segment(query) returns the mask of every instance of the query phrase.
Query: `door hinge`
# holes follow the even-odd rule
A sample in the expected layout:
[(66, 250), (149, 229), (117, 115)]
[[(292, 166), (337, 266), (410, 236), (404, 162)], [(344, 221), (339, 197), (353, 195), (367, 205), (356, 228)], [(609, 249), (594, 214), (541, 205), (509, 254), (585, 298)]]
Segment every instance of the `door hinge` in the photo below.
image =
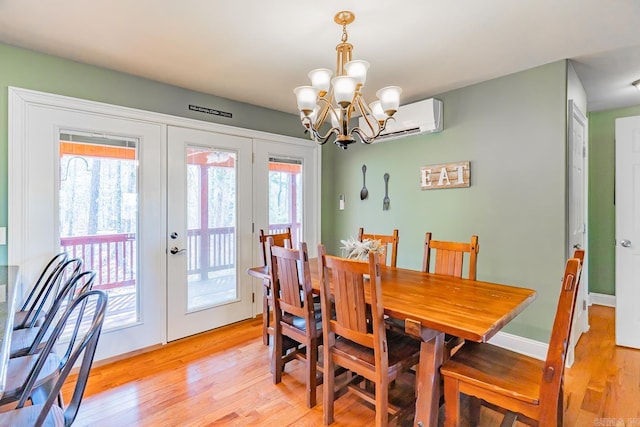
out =
[(252, 222), (252, 234), (255, 233), (255, 223)]
[(583, 158), (586, 158), (586, 145), (583, 145), (583, 149), (582, 152)]
[(587, 304), (586, 300), (583, 300), (583, 305), (582, 303), (583, 307), (582, 309), (584, 312), (587, 308)]
[(255, 293), (252, 293), (252, 303), (255, 303)]

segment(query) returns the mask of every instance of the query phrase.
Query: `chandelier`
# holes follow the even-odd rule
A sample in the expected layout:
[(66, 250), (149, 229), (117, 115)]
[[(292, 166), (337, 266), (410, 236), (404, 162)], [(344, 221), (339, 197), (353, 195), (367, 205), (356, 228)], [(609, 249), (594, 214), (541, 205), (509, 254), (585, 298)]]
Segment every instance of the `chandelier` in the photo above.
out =
[[(333, 74), (331, 70), (324, 68), (312, 70), (308, 75), (311, 81), (311, 86), (301, 86), (294, 89), (302, 123), (313, 141), (323, 145), (335, 134), (335, 144), (344, 149), (356, 140), (353, 135), (357, 135), (360, 141), (367, 144), (372, 143), (385, 129), (387, 121), (398, 111), (401, 88), (396, 86), (385, 87), (377, 91), (377, 100), (368, 105), (363, 98), (361, 91), (365, 84), (369, 63), (362, 60), (352, 60), (353, 46), (348, 42), (347, 25), (355, 21), (355, 15), (349, 11), (342, 11), (335, 14), (334, 21), (343, 27), (341, 42), (336, 47), (337, 55), (336, 76), (332, 78)], [(361, 115), (366, 126), (349, 128), (349, 124), (356, 114)], [(329, 117), (331, 128), (323, 135), (319, 131)]]

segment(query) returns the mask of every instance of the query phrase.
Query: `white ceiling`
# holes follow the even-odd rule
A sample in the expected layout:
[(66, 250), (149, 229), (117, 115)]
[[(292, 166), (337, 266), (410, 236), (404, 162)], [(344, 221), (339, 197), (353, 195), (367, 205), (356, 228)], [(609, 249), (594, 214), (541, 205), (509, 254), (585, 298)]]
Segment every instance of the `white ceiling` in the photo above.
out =
[(403, 0), (399, 1), (357, 0), (302, 1), (298, 0), (180, 0), (0, 0), (0, 41), (5, 43), (108, 68), (207, 93), (291, 113), (297, 112), (292, 88), (307, 83), (306, 73), (314, 68), (335, 66), (335, 45), (340, 41), (341, 29), (332, 19), (339, 10), (353, 10), (357, 19), (348, 28), (350, 41), (354, 46), (354, 59), (366, 59), (371, 63), (365, 96), (371, 101), (376, 89), (390, 84), (403, 87), (403, 103), (424, 99), (443, 92), (566, 58), (575, 59), (575, 68), (587, 91), (590, 112), (640, 104), (640, 93), (629, 84), (640, 77), (640, 0)]

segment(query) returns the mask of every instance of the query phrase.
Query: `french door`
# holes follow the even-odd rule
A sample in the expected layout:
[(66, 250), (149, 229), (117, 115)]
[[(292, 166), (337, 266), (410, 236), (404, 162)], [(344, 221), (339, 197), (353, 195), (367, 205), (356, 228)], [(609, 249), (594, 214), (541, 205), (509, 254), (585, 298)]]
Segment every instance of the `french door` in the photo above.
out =
[(200, 130), (169, 126), (168, 132), (168, 341), (173, 340), (248, 318), (253, 315), (252, 285), (246, 271), (251, 265), (252, 156), (252, 139)]
[(313, 257), (319, 237), (319, 148), (308, 141), (273, 135), (278, 142), (263, 140), (265, 133), (228, 127), (17, 88), (9, 88), (9, 263), (20, 265), (22, 281), (27, 288), (51, 255), (63, 251), (84, 260), (85, 268), (97, 271), (96, 287), (109, 293), (108, 311), (96, 359), (102, 359), (149, 347), (260, 314), (262, 285), (249, 279), (245, 269), (258, 264), (256, 231), (288, 224), (295, 229), (296, 241), (305, 240)]
[(10, 261), (20, 264), (23, 281), (29, 286), (51, 255), (63, 251), (84, 260), (84, 269), (97, 271), (94, 287), (109, 293), (108, 310), (96, 358), (103, 359), (163, 342), (164, 304), (165, 259), (163, 230), (165, 226), (164, 204), (165, 200), (164, 168), (165, 138), (160, 124), (28, 103), (20, 139), (12, 140), (10, 165), (12, 200), (18, 200), (20, 217), (10, 216), (11, 234)]

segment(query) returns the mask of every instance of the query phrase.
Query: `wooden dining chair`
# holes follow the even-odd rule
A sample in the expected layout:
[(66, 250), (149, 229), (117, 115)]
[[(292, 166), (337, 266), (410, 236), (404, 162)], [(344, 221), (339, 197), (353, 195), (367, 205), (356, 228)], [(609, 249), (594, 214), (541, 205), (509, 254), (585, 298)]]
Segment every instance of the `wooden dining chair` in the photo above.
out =
[[(266, 234), (263, 229), (259, 229), (259, 247), (261, 260), (264, 266), (268, 265), (267, 240), (270, 236), (273, 240), (273, 245), (281, 247), (292, 247), (291, 227), (286, 227), (284, 232), (280, 233)], [(263, 279), (263, 329), (262, 333), (263, 337), (263, 342), (265, 345), (269, 345), (269, 335), (273, 335), (273, 327), (271, 326), (271, 322), (272, 312), (271, 314), (272, 304), (270, 290), (270, 284), (268, 279)]]
[(480, 412), (480, 403), (487, 403), (507, 411), (503, 425), (513, 425), (517, 418), (525, 423), (542, 427), (558, 425), (562, 427), (563, 407), (562, 386), (566, 355), (566, 347), (570, 334), (577, 292), (580, 281), (582, 251), (578, 256), (567, 261), (555, 318), (551, 334), (546, 360), (542, 361), (499, 347), (486, 343), (468, 342), (441, 367), (441, 373), (444, 378), (445, 412), (445, 427), (458, 426), (460, 422), (460, 394), (471, 396), (470, 425), (478, 425)]
[(268, 263), (271, 279), (271, 289), (273, 297), (274, 328), (271, 359), (273, 380), (274, 384), (280, 383), (285, 364), (294, 359), (302, 360), (305, 364), (305, 376), (307, 384), (307, 407), (311, 408), (316, 405), (316, 390), (321, 381), (318, 377), (318, 346), (322, 344), (322, 330), (320, 309), (314, 307), (310, 270), (306, 243), (301, 241), (299, 250), (286, 248), (273, 245), (273, 240), (270, 236), (267, 243), (269, 256)]
[[(375, 406), (375, 426), (387, 426), (390, 414), (397, 415), (400, 408), (390, 405), (388, 399), (389, 385), (402, 373), (419, 362), (420, 342), (405, 335), (398, 334), (385, 328), (382, 298), (381, 267), (380, 258), (370, 252), (368, 262), (341, 258), (326, 255), (324, 245), (319, 245), (319, 269), (321, 276), (321, 288), (320, 288), (324, 342), (323, 349), (324, 370), (323, 399), (323, 419), (326, 426), (334, 421), (335, 378), (334, 369), (339, 366), (355, 373), (347, 385), (348, 390)], [(357, 385), (365, 379), (374, 384), (374, 393)], [(369, 274), (371, 279), (365, 280), (364, 274)], [(366, 296), (370, 297), (370, 304), (365, 300)]]
[[(465, 254), (468, 254), (468, 273), (467, 278), (471, 280), (476, 280), (477, 256), (479, 251), (478, 236), (473, 235), (470, 242), (457, 242), (432, 240), (432, 232), (425, 233), (423, 260), (422, 271), (429, 272), (462, 278)], [(455, 350), (464, 343), (464, 339), (446, 333), (445, 338), (445, 348), (443, 354), (445, 362)]]
[[(432, 272), (436, 274), (442, 274), (461, 278), (463, 273), (463, 267), (465, 254), (469, 254), (468, 271), (467, 279), (476, 280), (477, 256), (479, 251), (478, 236), (471, 236), (471, 243), (463, 242), (437, 241), (432, 239), (432, 233), (428, 231), (425, 235), (424, 245), (423, 264), (422, 270), (426, 272)], [(431, 271), (432, 251), (435, 251), (435, 261), (433, 267), (433, 271)]]
[[(397, 254), (399, 238), (399, 234), (398, 229), (394, 229), (392, 235), (383, 235), (364, 233), (364, 228), (359, 228), (358, 237), (358, 241), (362, 242), (363, 240), (367, 239), (376, 240), (380, 240), (381, 244), (385, 245), (386, 249), (386, 256), (384, 264), (395, 268), (397, 265)], [(388, 258), (390, 253), (390, 259)]]

